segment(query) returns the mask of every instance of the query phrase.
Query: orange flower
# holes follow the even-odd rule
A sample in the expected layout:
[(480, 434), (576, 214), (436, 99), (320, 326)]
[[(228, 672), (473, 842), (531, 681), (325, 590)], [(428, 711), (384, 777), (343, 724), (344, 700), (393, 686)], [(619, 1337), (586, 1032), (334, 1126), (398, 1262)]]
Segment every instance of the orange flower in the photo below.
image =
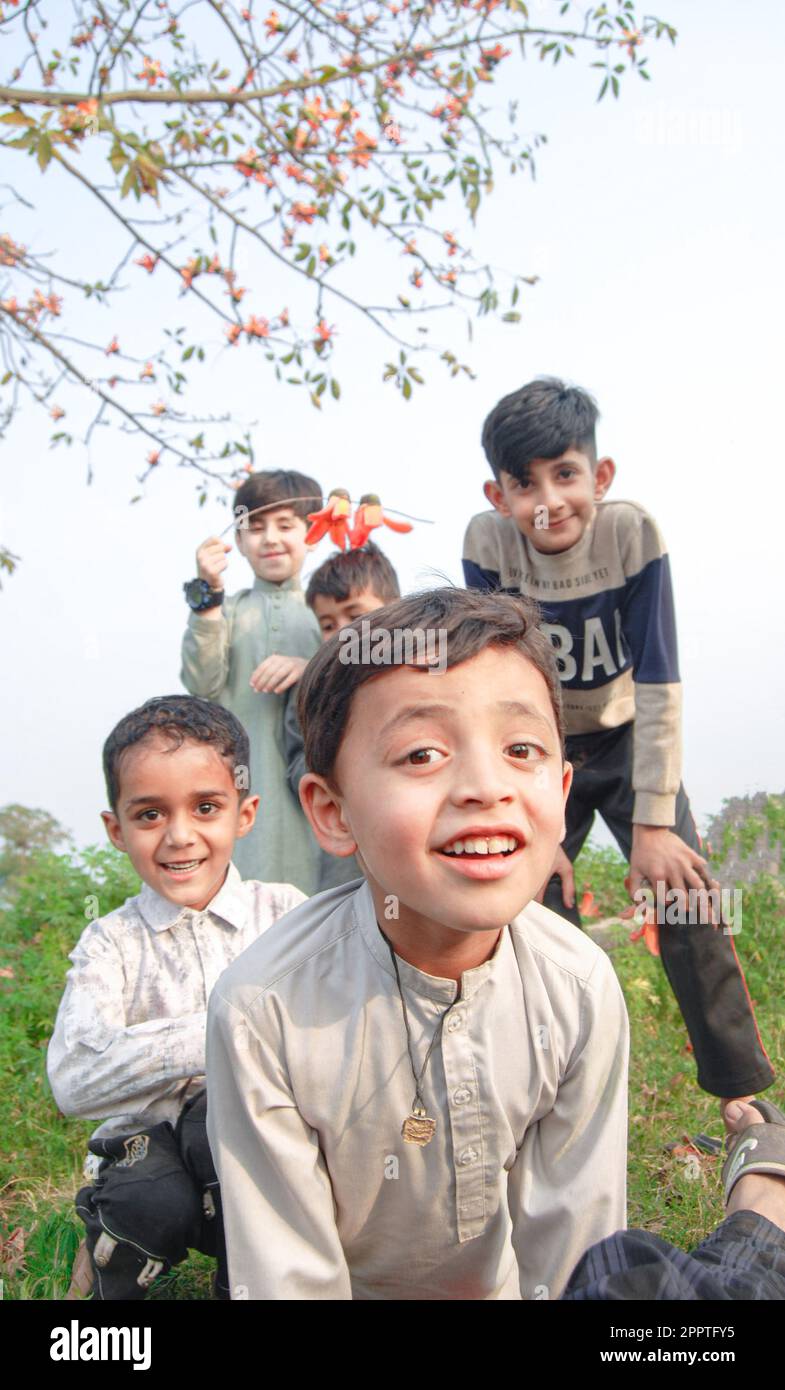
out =
[(163, 80), (166, 75), (160, 63), (148, 57), (144, 57), (142, 71), (135, 74), (136, 78), (147, 82), (149, 88), (154, 87), (158, 81)]
[(334, 333), (334, 326), (330, 327), (326, 324), (325, 320), (321, 319), (316, 326), (315, 333), (316, 334), (315, 341), (317, 344), (326, 344), (330, 342)]
[(230, 291), (231, 298), (235, 302), (240, 302), (247, 291), (245, 287), (232, 287)]
[(292, 215), (295, 221), (311, 225), (317, 212), (317, 207), (311, 203), (307, 205), (297, 201), (292, 208)]
[(157, 264), (158, 257), (146, 252), (142, 257), (138, 258), (134, 263), (145, 269), (149, 273), (151, 274)]
[(119, 352), (119, 345), (117, 337), (115, 335), (105, 351), (106, 356)]
[(152, 413), (157, 416), (162, 416), (166, 413), (167, 407), (163, 401), (158, 401), (153, 404), (152, 409)]
[(330, 263), (332, 258), (328, 246), (325, 244), (321, 244), (319, 248), (319, 261), (324, 264)]
[(349, 155), (350, 162), (356, 167), (368, 167), (371, 155), (377, 148), (377, 141), (372, 137), (365, 134), (361, 129), (356, 129), (355, 134), (355, 144)]
[(139, 375), (141, 380), (151, 379), (155, 380), (155, 374), (152, 362), (148, 361), (144, 365)]
[(0, 306), (7, 312), (14, 315), (18, 314), (19, 308), (18, 302), (15, 296), (11, 296), (9, 299), (0, 301)]
[(283, 26), (277, 11), (272, 10), (264, 21), (264, 25), (267, 31), (268, 37), (272, 38), (274, 35), (282, 30)]
[(232, 324), (227, 327), (225, 331), (230, 344), (234, 345), (236, 343), (242, 332), (242, 327), (238, 324)]
[(50, 416), (53, 421), (57, 421), (64, 417), (65, 412), (60, 406), (54, 405), (50, 411)]
[(148, 465), (153, 466), (157, 465), (160, 457), (161, 449), (159, 448), (150, 451), (147, 456), (147, 461)]
[(180, 269), (180, 274), (186, 286), (190, 289), (193, 279), (199, 274), (200, 268), (200, 264), (198, 256), (190, 259), (186, 266)]
[(443, 238), (448, 247), (448, 256), (452, 256), (455, 255), (458, 248), (457, 240), (454, 234), (449, 232), (445, 232)]
[(289, 313), (288, 308), (284, 308), (281, 312), (279, 319), (280, 324), (283, 328), (289, 325)]
[(244, 325), (244, 330), (249, 337), (254, 337), (265, 338), (269, 336), (269, 322), (266, 318), (262, 317), (251, 316)]

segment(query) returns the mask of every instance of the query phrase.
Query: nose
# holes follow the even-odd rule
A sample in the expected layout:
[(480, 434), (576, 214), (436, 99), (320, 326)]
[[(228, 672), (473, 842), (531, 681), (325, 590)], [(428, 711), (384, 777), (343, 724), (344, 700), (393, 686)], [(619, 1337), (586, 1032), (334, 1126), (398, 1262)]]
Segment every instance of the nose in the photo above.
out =
[(515, 800), (514, 770), (510, 767), (497, 750), (476, 747), (455, 759), (451, 799), (455, 805), (466, 807), (473, 805), (487, 807), (503, 804), (508, 805)]
[(170, 815), (166, 835), (166, 841), (172, 848), (182, 848), (194, 843), (195, 838), (192, 825), (188, 813), (184, 811)]

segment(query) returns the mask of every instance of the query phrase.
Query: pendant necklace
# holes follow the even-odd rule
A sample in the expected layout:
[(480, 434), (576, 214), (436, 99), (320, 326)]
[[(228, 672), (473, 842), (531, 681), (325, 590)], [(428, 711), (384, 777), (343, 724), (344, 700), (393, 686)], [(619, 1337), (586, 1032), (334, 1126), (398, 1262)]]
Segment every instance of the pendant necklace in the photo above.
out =
[(415, 1092), (410, 1115), (404, 1120), (401, 1130), (402, 1136), (406, 1142), (423, 1147), (431, 1141), (436, 1129), (436, 1120), (428, 1115), (423, 1101), (421, 1088), (432, 1052), (442, 1033), (444, 1021), (456, 1001), (452, 1002), (442, 1013), (427, 1051), (423, 1065), (418, 1076), (414, 1058), (408, 1012), (402, 988), (396, 954), (389, 939), (381, 932), (390, 950), (399, 994), (401, 1001), (407, 1038), (407, 1048), (415, 1086)]

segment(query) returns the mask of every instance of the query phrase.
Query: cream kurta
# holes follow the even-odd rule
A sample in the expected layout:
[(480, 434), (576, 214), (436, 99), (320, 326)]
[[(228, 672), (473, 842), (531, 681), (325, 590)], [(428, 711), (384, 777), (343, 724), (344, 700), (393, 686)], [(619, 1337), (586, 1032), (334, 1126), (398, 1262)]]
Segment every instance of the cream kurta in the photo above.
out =
[(206, 1010), (209, 992), (225, 967), (276, 920), (304, 899), (291, 885), (243, 882), (231, 864), (222, 888), (202, 912), (177, 906), (146, 885), (121, 907), (87, 925), (70, 957), (71, 963), (48, 1051), (47, 1072), (57, 1105), (65, 1115), (105, 1119), (94, 1134), (126, 1134), (167, 1120), (174, 1125), (185, 1102), (204, 1087)]
[(625, 1224), (628, 1025), (622, 994), (608, 958), (591, 940), (549, 910), (532, 902), (504, 931), (494, 957), (456, 982), (430, 977), (399, 960), (419, 1069), (442, 1011), (449, 1009), (422, 1086), (425, 1104), (437, 1123), (435, 1138), (423, 1150), (402, 1141), (401, 1123), (410, 1110), (414, 1089), (401, 1006), (388, 947), (379, 932), (368, 885), (335, 888), (296, 908), (233, 963), (214, 987), (207, 1017), (208, 1134), (222, 1188), (232, 1297), (274, 1300), (557, 1298), (584, 1249)]
[(237, 716), (249, 735), (251, 752), (250, 778), (251, 791), (260, 795), (256, 824), (248, 836), (237, 841), (233, 858), (243, 878), (292, 883), (308, 895), (316, 890), (320, 851), (299, 803), (288, 786), (283, 726), (286, 695), (256, 692), (249, 684), (253, 671), (268, 655), (277, 654), (310, 658), (320, 646), (318, 622), (306, 606), (297, 577), (278, 585), (256, 578), (253, 587), (225, 598), (220, 621), (191, 612), (183, 641), (181, 678), (189, 693), (218, 702)]

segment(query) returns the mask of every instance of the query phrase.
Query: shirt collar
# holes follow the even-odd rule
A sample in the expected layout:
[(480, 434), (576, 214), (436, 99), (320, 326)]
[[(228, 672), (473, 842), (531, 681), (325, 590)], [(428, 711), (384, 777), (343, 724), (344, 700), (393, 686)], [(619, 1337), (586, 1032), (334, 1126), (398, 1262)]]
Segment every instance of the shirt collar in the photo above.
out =
[(266, 581), (258, 577), (254, 577), (253, 590), (255, 591), (270, 594), (282, 591), (288, 591), (297, 594), (301, 594), (302, 590), (299, 573), (280, 583), (268, 581)]
[(213, 899), (201, 912), (187, 907), (182, 907), (164, 898), (145, 883), (138, 898), (138, 911), (152, 931), (158, 932), (169, 929), (182, 922), (191, 921), (207, 913), (219, 918), (232, 928), (242, 929), (247, 923), (247, 907), (243, 881), (235, 865), (230, 863), (224, 883)]
[[(389, 948), (379, 929), (370, 887), (366, 881), (353, 896), (352, 906), (363, 940), (379, 966), (395, 982), (395, 972)], [(398, 968), (402, 985), (412, 992), (444, 1004), (452, 1003), (458, 997), (459, 989), (456, 981), (431, 976), (419, 970), (398, 956)], [(505, 926), (493, 955), (481, 965), (463, 973), (460, 992), (462, 1000), (468, 1000), (480, 989), (494, 972), (497, 962), (502, 960), (511, 948), (508, 931)]]

